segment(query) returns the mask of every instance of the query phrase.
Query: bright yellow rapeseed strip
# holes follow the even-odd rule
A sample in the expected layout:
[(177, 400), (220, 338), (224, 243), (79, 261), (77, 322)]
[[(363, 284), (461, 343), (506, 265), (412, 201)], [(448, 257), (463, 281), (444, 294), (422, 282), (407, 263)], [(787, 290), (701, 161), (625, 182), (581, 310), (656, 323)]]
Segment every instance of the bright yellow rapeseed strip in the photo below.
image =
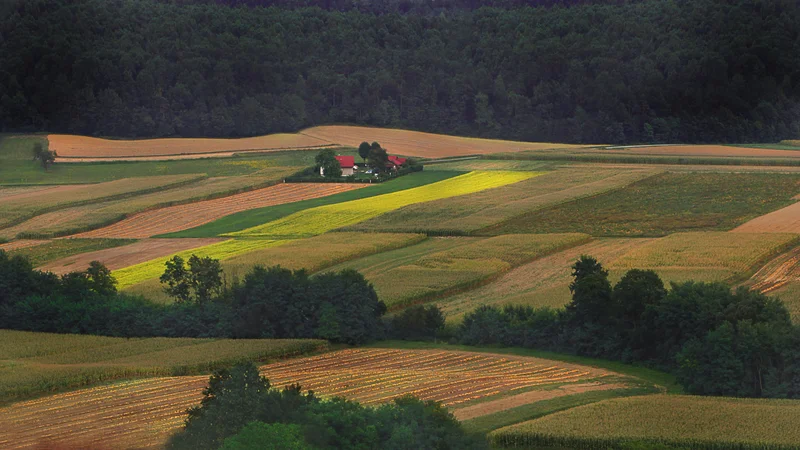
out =
[(493, 171), (491, 172), (472, 172), (435, 183), (392, 193), (346, 202), (307, 209), (268, 223), (240, 231), (227, 234), (227, 236), (296, 237), (317, 235), (335, 229), (355, 224), (408, 205), (473, 193), (522, 181), (543, 174), (538, 172)]
[[(193, 255), (200, 257), (210, 257), (221, 260), (227, 259), (248, 252), (278, 246), (288, 241), (281, 240), (236, 240), (232, 239), (183, 251), (175, 254), (186, 260)], [(165, 264), (172, 256), (155, 259), (111, 272), (118, 282), (118, 289), (123, 289), (147, 280), (160, 277), (165, 269)]]

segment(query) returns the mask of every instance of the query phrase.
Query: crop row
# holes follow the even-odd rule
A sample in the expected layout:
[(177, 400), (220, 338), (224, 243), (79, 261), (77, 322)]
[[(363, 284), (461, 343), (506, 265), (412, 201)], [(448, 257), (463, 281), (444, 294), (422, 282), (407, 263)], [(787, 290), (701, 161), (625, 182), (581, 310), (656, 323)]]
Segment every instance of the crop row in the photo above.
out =
[(310, 236), (324, 233), (331, 230), (355, 224), (408, 205), (473, 193), (518, 182), (539, 175), (533, 172), (519, 172), (498, 171), (494, 172), (472, 172), (427, 185), (373, 197), (307, 209), (268, 223), (229, 234), (231, 236)]

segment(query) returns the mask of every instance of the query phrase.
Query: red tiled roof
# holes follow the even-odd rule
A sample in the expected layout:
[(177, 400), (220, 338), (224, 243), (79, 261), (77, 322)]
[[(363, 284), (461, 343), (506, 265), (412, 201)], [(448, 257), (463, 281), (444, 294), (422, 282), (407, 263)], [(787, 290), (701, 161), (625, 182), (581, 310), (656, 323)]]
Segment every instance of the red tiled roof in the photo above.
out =
[(402, 158), (397, 156), (389, 155), (388, 158), (389, 162), (395, 165), (399, 166), (405, 163), (406, 162), (406, 158)]
[(341, 168), (351, 168), (355, 166), (355, 161), (354, 156), (336, 156), (336, 158), (339, 162)]

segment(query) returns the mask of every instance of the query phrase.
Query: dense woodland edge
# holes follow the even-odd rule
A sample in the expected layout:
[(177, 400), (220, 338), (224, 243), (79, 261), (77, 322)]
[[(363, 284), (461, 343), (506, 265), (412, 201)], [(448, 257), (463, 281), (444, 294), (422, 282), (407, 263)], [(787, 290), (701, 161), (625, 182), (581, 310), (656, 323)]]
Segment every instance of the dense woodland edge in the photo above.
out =
[(15, 0), (4, 2), (0, 16), (0, 131), (27, 132), (42, 131), (117, 137), (235, 137), (294, 131), (321, 124), (344, 123), (519, 140), (588, 143), (679, 142), (770, 142), (800, 137), (800, 6), (793, 0), (672, 0), (556, 2), (456, 0), (438, 3), (444, 10), (430, 10), (431, 2), (413, 1), (371, 2), (307, 0), (289, 8), (287, 1)]

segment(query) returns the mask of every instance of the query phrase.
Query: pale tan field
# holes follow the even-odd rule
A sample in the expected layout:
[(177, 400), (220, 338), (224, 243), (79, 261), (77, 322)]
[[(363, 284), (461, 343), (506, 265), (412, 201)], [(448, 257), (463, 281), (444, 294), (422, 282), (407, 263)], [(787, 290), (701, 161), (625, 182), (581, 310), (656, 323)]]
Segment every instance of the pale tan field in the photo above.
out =
[(732, 232), (741, 233), (800, 233), (800, 201), (789, 206), (756, 218), (749, 221), (732, 230)]
[(784, 150), (736, 147), (719, 145), (676, 145), (672, 146), (659, 146), (603, 149), (596, 151), (611, 154), (644, 155), (683, 156), (737, 157), (786, 158), (800, 158), (800, 150)]
[(622, 188), (660, 172), (653, 169), (600, 169), (588, 167), (573, 168), (565, 167), (518, 183), (472, 194), (407, 206), (346, 228), (350, 230), (407, 232), (424, 231), (451, 232), (473, 232), (525, 213)]
[(45, 240), (32, 240), (29, 239), (25, 240), (17, 240), (5, 243), (6, 244), (0, 244), (0, 250), (9, 252), (15, 250), (36, 246), (48, 242)]
[(164, 256), (168, 256), (181, 251), (210, 244), (224, 240), (220, 238), (186, 238), (184, 239), (147, 239), (128, 245), (75, 255), (48, 263), (38, 268), (39, 270), (52, 272), (59, 275), (75, 271), (85, 270), (91, 261), (99, 261), (111, 270), (115, 270)]
[(0, 202), (4, 202), (10, 200), (14, 200), (38, 196), (44, 191), (48, 191), (52, 193), (63, 192), (67, 192), (76, 189), (80, 189), (87, 186), (92, 186), (88, 184), (75, 184), (73, 185), (38, 186), (26, 186), (0, 187)]
[(60, 159), (81, 158), (102, 158), (107, 159), (139, 157), (151, 157), (181, 155), (193, 155), (212, 156), (216, 153), (224, 153), (216, 156), (228, 156), (234, 153), (253, 151), (271, 151), (307, 148), (315, 148), (328, 145), (329, 142), (303, 134), (276, 134), (249, 138), (229, 139), (179, 138), (130, 140), (110, 140), (83, 136), (51, 134), (47, 136), (50, 150), (55, 150)]
[(255, 175), (232, 177), (206, 178), (190, 185), (123, 199), (106, 201), (87, 205), (67, 208), (39, 215), (17, 225), (0, 230), (0, 237), (12, 238), (21, 233), (35, 233), (45, 237), (60, 236), (79, 232), (119, 221), (130, 215), (151, 209), (184, 203), (188, 203), (250, 190), (277, 183), (280, 179), (297, 171), (295, 167), (277, 167), (264, 169)]
[(113, 237), (136, 238), (144, 238), (188, 229), (205, 224), (234, 213), (251, 209), (322, 197), (368, 186), (364, 184), (346, 183), (283, 183), (265, 188), (217, 199), (163, 208), (140, 213), (109, 226), (74, 236), (86, 238)]
[(588, 243), (552, 254), (513, 269), (495, 281), (482, 287), (442, 299), (437, 303), (444, 312), (449, 323), (455, 323), (461, 320), (465, 314), (482, 305), (492, 305), (501, 306), (506, 304), (560, 308), (570, 301), (571, 297), (568, 286), (571, 281), (571, 266), (583, 255), (589, 255), (598, 259), (602, 264), (606, 265), (630, 251), (651, 241), (646, 239), (607, 238), (594, 240)]
[(586, 145), (576, 145), (552, 143), (537, 143), (460, 137), (396, 129), (390, 129), (352, 126), (320, 126), (301, 131), (300, 134), (316, 138), (331, 143), (352, 147), (357, 147), (363, 141), (371, 142), (376, 141), (391, 154), (428, 158), (435, 158), (504, 152), (513, 152), (531, 150), (579, 148), (590, 147)]

